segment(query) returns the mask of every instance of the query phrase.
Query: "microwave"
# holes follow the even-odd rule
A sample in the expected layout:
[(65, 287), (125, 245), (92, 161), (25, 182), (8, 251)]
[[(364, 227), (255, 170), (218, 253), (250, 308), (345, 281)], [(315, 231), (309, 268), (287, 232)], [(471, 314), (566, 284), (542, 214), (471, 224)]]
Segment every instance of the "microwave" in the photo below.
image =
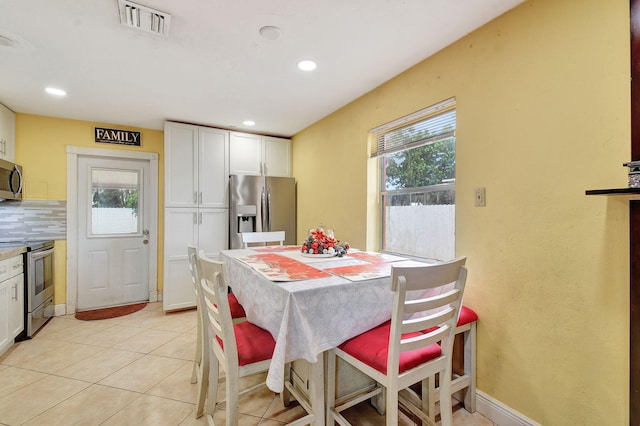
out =
[(22, 200), (22, 189), (23, 185), (22, 174), (22, 168), (18, 165), (8, 161), (0, 159), (0, 200)]

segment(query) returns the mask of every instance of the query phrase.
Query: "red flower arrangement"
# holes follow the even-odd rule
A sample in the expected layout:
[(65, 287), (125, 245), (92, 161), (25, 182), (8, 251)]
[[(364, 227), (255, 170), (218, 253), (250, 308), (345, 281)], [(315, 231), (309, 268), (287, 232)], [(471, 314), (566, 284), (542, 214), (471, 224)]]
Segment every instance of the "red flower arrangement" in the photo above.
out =
[(302, 244), (301, 249), (302, 253), (315, 254), (323, 254), (341, 257), (346, 254), (349, 247), (349, 243), (340, 243), (340, 241), (334, 238), (333, 230), (320, 226), (310, 229), (306, 240)]

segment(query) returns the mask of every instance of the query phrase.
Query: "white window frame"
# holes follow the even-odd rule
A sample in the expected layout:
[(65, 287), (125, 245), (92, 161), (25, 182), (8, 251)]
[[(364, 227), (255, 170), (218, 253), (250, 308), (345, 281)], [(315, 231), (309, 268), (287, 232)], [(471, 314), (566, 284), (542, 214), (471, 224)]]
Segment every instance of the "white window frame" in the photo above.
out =
[[(378, 167), (380, 218), (380, 250), (399, 254), (443, 260), (453, 259), (455, 255), (455, 177), (434, 185), (387, 190), (384, 158), (391, 154), (412, 149), (446, 140), (455, 139), (455, 99), (452, 98), (371, 130), (375, 142), (372, 146), (371, 158), (377, 157)], [(424, 125), (433, 128), (433, 123), (437, 123), (443, 130), (417, 141), (406, 139), (393, 139), (398, 130), (418, 127)], [(406, 206), (387, 206), (385, 202), (386, 197), (403, 195), (405, 194), (423, 199), (427, 198), (438, 201), (420, 202)], [(395, 241), (388, 241), (385, 230), (390, 220), (395, 220), (394, 235), (398, 237)], [(448, 127), (438, 124), (446, 118)], [(388, 218), (387, 212), (392, 214), (392, 219)], [(451, 128), (451, 117), (453, 117), (453, 128)], [(401, 226), (407, 223), (411, 226)]]

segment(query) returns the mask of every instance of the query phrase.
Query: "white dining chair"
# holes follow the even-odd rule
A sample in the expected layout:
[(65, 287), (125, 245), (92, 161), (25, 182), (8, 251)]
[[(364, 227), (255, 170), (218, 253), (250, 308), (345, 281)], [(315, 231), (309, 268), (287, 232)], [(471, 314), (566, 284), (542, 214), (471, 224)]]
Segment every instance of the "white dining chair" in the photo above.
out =
[[(209, 353), (205, 343), (208, 339), (207, 318), (205, 314), (206, 310), (202, 301), (200, 289), (201, 273), (199, 264), (197, 260), (198, 255), (196, 246), (188, 243), (187, 250), (189, 261), (189, 266), (196, 299), (197, 314), (197, 327), (196, 348), (192, 373), (191, 383), (199, 383), (196, 407), (196, 418), (202, 417), (204, 410), (204, 405), (207, 393), (207, 384), (203, 377), (208, 377), (209, 371)], [(240, 322), (246, 320), (246, 314), (234, 294), (228, 293), (228, 302), (232, 318), (234, 322)]]
[[(265, 383), (260, 383), (240, 392), (238, 384), (240, 378), (268, 370), (275, 346), (275, 341), (269, 332), (248, 321), (234, 323), (231, 318), (228, 300), (225, 296), (229, 290), (225, 278), (223, 263), (209, 259), (199, 253), (197, 259), (201, 273), (201, 292), (207, 313), (210, 335), (208, 339), (209, 359), (210, 364), (208, 377), (203, 377), (203, 381), (207, 382), (207, 422), (213, 426), (213, 416), (216, 406), (224, 404), (226, 419), (226, 426), (236, 426), (238, 422), (238, 410), (239, 398), (259, 390)], [(225, 401), (217, 403), (219, 370), (222, 366), (226, 377)], [(292, 426), (301, 426), (311, 424), (315, 417), (311, 412), (305, 416), (287, 425)]]
[[(429, 392), (429, 382), (425, 379), (439, 377), (441, 426), (452, 425), (451, 388), (452, 353), (455, 334), (466, 278), (465, 257), (447, 263), (413, 266), (392, 265), (391, 289), (394, 293), (394, 306), (391, 320), (351, 339), (328, 352), (327, 401), (327, 424), (350, 425), (340, 412), (381, 393), (386, 388), (386, 426), (393, 426), (398, 424), (398, 403), (420, 418), (426, 424), (435, 425), (435, 414), (429, 411), (428, 398), (422, 398), (410, 386), (421, 382), (422, 395), (427, 396)], [(345, 400), (336, 401), (336, 371), (337, 357), (373, 378), (378, 383), (372, 391), (368, 389)]]
[(242, 232), (242, 240), (244, 244), (244, 248), (248, 248), (250, 244), (259, 244), (272, 243), (277, 242), (281, 247), (284, 243), (285, 237), (285, 231), (272, 231), (268, 232)]

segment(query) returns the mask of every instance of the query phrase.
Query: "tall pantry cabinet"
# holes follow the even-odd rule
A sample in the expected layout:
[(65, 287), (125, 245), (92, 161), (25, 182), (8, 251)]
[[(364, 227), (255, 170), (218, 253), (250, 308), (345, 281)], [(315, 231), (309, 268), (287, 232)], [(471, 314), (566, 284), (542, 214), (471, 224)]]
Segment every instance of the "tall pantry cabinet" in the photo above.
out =
[(195, 296), (191, 279), (187, 254), (187, 244), (194, 243), (209, 256), (217, 257), (218, 253), (228, 247), (228, 191), (229, 169), (229, 131), (180, 123), (166, 122), (164, 131), (165, 145), (165, 208), (163, 309), (168, 310), (182, 309), (195, 306)]

